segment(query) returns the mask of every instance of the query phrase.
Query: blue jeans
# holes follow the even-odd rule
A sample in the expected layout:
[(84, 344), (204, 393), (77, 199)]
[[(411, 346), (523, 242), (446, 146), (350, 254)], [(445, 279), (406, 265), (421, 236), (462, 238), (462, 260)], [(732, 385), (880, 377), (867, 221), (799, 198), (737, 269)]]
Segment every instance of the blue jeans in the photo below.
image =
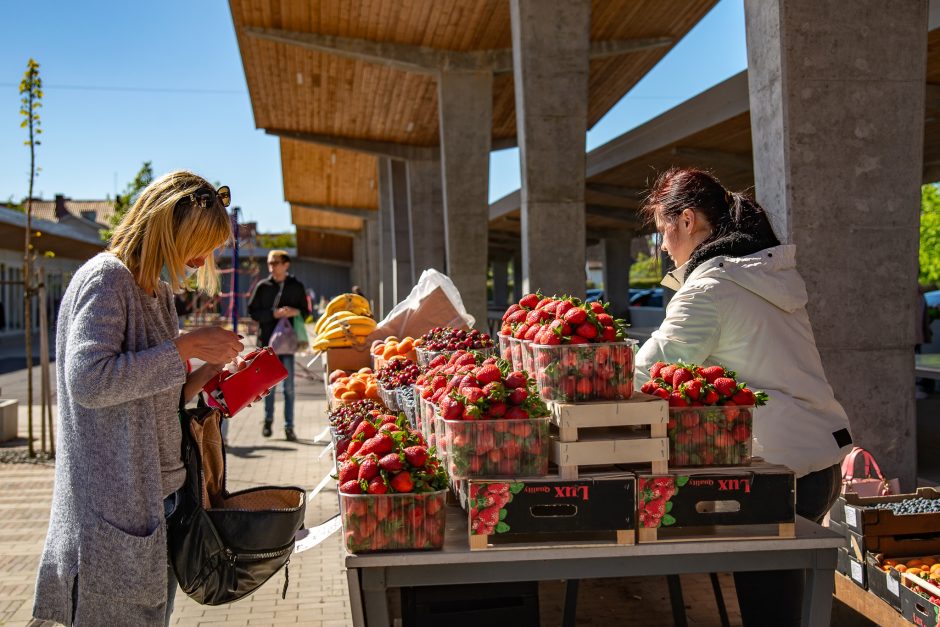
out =
[[(278, 355), (279, 359), (287, 371), (288, 377), (277, 387), (283, 387), (283, 391), (285, 407), (284, 413), (285, 421), (285, 428), (289, 429), (293, 429), (294, 423), (294, 401), (295, 397), (294, 378), (294, 355)], [(274, 420), (275, 400), (276, 389), (264, 398), (264, 406), (265, 412), (264, 421), (271, 424)]]

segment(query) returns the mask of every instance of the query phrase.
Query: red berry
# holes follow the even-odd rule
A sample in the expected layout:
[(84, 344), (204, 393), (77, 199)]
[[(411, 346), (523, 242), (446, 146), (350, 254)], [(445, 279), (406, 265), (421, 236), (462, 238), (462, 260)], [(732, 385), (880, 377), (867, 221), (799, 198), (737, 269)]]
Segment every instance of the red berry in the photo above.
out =
[(400, 472), (392, 477), (390, 481), (390, 485), (396, 492), (403, 493), (407, 493), (412, 491), (414, 486), (413, 480), (408, 472)]

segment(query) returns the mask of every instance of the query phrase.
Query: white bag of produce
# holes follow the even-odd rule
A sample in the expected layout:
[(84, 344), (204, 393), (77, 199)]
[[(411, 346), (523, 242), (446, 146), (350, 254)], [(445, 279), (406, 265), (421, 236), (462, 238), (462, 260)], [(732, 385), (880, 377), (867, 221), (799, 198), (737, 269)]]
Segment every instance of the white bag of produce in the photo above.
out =
[(419, 337), (432, 328), (447, 326), (458, 328), (468, 328), (473, 326), (475, 318), (466, 311), (459, 292), (449, 277), (433, 269), (427, 269), (421, 275), (417, 283), (406, 298), (395, 306), (370, 335), (368, 340), (383, 339), (391, 335), (401, 338), (406, 336)]

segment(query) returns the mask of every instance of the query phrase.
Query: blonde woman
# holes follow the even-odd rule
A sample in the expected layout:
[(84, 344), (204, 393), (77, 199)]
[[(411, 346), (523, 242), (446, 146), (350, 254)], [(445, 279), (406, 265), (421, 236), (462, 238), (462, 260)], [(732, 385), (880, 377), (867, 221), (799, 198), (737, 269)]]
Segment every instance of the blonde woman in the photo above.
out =
[[(173, 295), (194, 272), (200, 288), (211, 293), (218, 289), (212, 253), (230, 238), (230, 224), (225, 208), (229, 203), (228, 187), (216, 189), (203, 178), (181, 170), (156, 179), (143, 192), (117, 228), (107, 250), (91, 259), (76, 272), (62, 300), (57, 329), (58, 453), (50, 523), (38, 575), (33, 616), (65, 624), (164, 625), (169, 621), (177, 584), (167, 561), (166, 519), (175, 507), (176, 494), (185, 482), (185, 471), (180, 458), (181, 434), (177, 412), (181, 389), (188, 400), (243, 349), (237, 334), (220, 328), (204, 328), (179, 336)], [(184, 364), (192, 357), (207, 363), (187, 376)]]

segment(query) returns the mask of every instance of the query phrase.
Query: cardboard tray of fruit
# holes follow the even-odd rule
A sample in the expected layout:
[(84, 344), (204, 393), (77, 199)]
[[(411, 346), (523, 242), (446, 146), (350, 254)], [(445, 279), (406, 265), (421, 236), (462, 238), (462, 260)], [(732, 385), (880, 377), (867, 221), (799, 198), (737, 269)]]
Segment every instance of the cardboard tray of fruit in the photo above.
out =
[(878, 497), (860, 497), (853, 493), (846, 493), (842, 498), (842, 508), (834, 507), (830, 514), (833, 520), (844, 523), (849, 530), (867, 536), (925, 535), (940, 533), (940, 492), (933, 488), (919, 488), (916, 493)]
[(936, 578), (924, 577), (921, 573), (920, 575), (907, 572), (902, 572), (901, 577), (903, 584), (901, 588), (901, 612), (908, 621), (923, 627), (936, 627), (940, 621), (940, 587), (938, 587)]
[(903, 551), (895, 553), (879, 553), (867, 552), (865, 559), (867, 570), (867, 584), (870, 591), (900, 612), (902, 608), (901, 586), (910, 584), (904, 579), (903, 574), (909, 572), (934, 584), (940, 583), (940, 546), (940, 539), (908, 540), (908, 547)]

